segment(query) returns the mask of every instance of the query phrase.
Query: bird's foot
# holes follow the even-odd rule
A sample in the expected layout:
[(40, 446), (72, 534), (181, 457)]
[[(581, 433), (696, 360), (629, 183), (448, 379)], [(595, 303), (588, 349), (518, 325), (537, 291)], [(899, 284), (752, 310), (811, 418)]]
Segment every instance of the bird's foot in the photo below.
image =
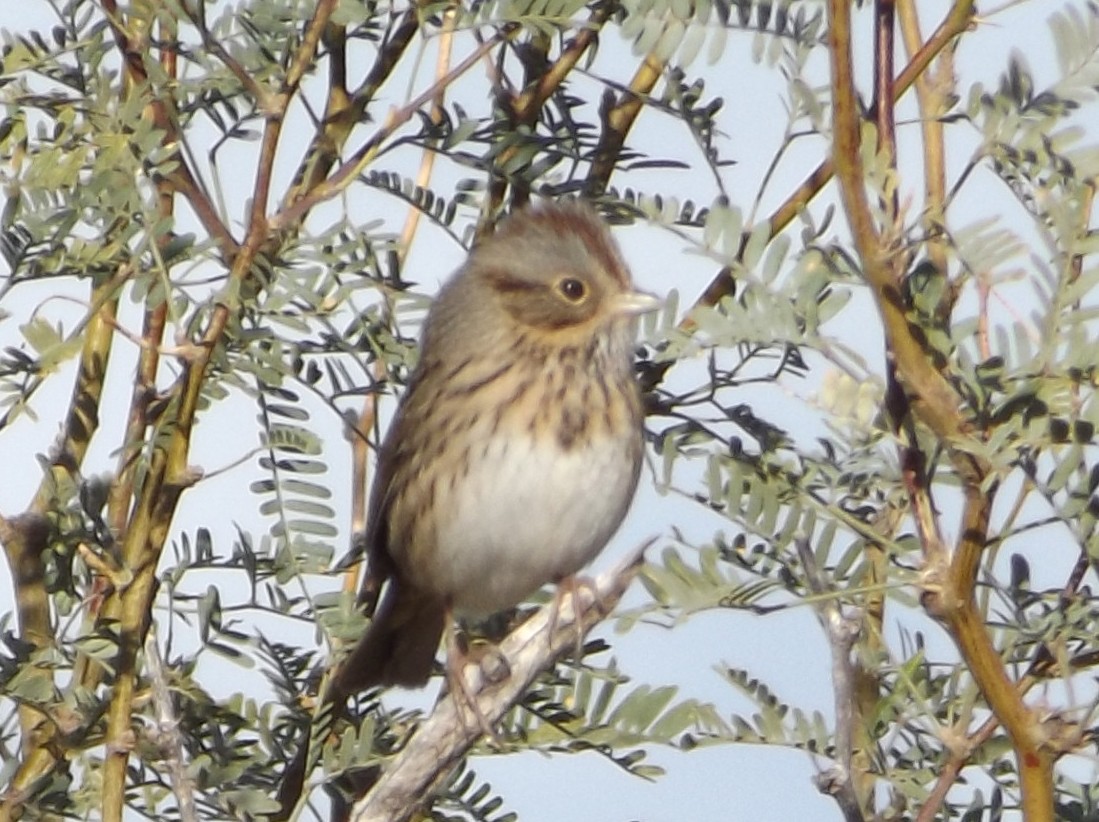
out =
[[(557, 631), (561, 608), (566, 595), (571, 596), (571, 603), (575, 636), (575, 661), (579, 665), (584, 655), (584, 640), (586, 632), (584, 626), (584, 614), (589, 608), (597, 610), (600, 616), (605, 616), (594, 581), (590, 576), (569, 575), (560, 580), (552, 602), (549, 623), (549, 635), (551, 636)], [(589, 593), (590, 605), (586, 605), (580, 591), (586, 588)]]
[[(497, 748), (503, 748), (502, 740), (478, 705), (476, 694), (470, 686), (465, 675), (465, 666), (471, 661), (482, 671), (482, 682), (489, 683), (501, 681), (510, 675), (510, 670), (502, 656), (498, 652), (494, 655), (497, 661), (493, 668), (487, 670), (480, 664), (480, 660), (471, 660), (467, 649), (463, 647), (455, 630), (448, 633), (446, 668), (446, 675), (449, 688), (454, 697), (456, 714), (465, 723), (465, 711), (461, 708), (462, 702), (489, 743)], [(504, 673), (502, 679), (496, 679), (502, 669)]]

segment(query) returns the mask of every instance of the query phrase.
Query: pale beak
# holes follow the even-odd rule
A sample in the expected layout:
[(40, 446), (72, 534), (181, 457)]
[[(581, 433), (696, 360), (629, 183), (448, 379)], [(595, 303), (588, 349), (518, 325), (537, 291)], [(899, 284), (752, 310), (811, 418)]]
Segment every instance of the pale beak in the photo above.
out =
[(616, 314), (629, 316), (642, 314), (659, 309), (663, 305), (662, 301), (653, 295), (643, 292), (635, 291), (613, 296), (611, 303), (612, 311)]

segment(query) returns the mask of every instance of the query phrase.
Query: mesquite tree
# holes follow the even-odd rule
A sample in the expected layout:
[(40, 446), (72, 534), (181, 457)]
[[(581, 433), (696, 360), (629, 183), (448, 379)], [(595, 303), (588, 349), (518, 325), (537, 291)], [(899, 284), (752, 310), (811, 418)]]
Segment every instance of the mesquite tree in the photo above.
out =
[[(25, 0), (2, 34), (0, 369), (0, 532), (14, 596), (0, 659), (2, 817), (298, 818), (331, 812), (359, 819), (506, 818), (509, 804), (474, 773), (477, 758), (535, 751), (603, 757), (637, 776), (657, 776), (646, 752), (719, 747), (733, 764), (748, 745), (803, 749), (842, 819), (993, 819), (1016, 807), (1026, 820), (1095, 818), (1093, 773), (1099, 496), (1095, 220), (1099, 7), (1085, 2), (1010, 4), (979, 16), (973, 2), (941, 3), (937, 20), (917, 0), (697, 0), (393, 0), (134, 0)], [(645, 512), (661, 533), (640, 567), (630, 555), (554, 614), (529, 608), (468, 632), (502, 643), (483, 665), (477, 699), (498, 737), (486, 742), (448, 696), (413, 709), (394, 694), (367, 692), (335, 711), (316, 700), (318, 681), (369, 618), (353, 606), (358, 564), (340, 562), (361, 530), (372, 451), (414, 361), (417, 322), (436, 282), (502, 214), (530, 198), (585, 196), (626, 236), (631, 263), (680, 251), (705, 281), (672, 264), (638, 276), (669, 303), (645, 328), (637, 368), (647, 394), (648, 484), (669, 502)], [(702, 612), (763, 633), (797, 605), (807, 620), (798, 641), (776, 631), (773, 653), (797, 657), (799, 641), (827, 648), (831, 711), (819, 713), (782, 697), (737, 654), (737, 629), (698, 651), (700, 672), (717, 662), (728, 690), (755, 707), (741, 712), (690, 696), (696, 673), (668, 669), (662, 681), (632, 682), (607, 651), (620, 640), (606, 630), (575, 654), (577, 630), (599, 623), (638, 574), (628, 605), (608, 618), (621, 631), (676, 635)], [(985, 45), (997, 26), (1053, 52), (1040, 83), (1024, 57)], [(778, 103), (764, 121), (743, 103), (765, 86)], [(985, 84), (958, 67), (978, 52)], [(226, 670), (257, 674), (226, 692)]]

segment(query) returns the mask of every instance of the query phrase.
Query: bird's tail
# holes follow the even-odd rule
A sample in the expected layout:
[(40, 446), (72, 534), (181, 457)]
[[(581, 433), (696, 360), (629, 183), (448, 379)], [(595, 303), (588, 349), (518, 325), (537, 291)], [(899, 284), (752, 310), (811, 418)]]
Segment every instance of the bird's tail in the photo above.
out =
[[(446, 621), (447, 611), (445, 603), (400, 588), (395, 580), (391, 580), (367, 630), (336, 671), (322, 683), (319, 699), (323, 705), (332, 705), (335, 712), (345, 711), (347, 697), (372, 687), (397, 685), (407, 687), (420, 687), (427, 683)], [(278, 792), (279, 811), (272, 816), (273, 822), (284, 822), (291, 816), (301, 797), (309, 756), (312, 727), (307, 727), (297, 754), (282, 775)], [(339, 811), (334, 811), (333, 818), (341, 818)]]
[(422, 687), (428, 680), (446, 621), (445, 602), (424, 596), (392, 580), (366, 632), (342, 663), (332, 682), (334, 700), (345, 697), (370, 687), (387, 686)]

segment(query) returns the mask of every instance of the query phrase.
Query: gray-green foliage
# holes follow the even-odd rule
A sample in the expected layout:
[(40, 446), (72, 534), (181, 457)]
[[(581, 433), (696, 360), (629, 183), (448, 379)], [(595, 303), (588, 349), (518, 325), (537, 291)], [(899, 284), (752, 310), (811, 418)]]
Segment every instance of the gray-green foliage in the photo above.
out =
[[(148, 78), (131, 88), (103, 6), (82, 0), (44, 0), (45, 25), (3, 33), (0, 145), (6, 199), (0, 233), (7, 274), (0, 287), (0, 449), (35, 421), (42, 453), (63, 418), (38, 398), (44, 385), (71, 380), (93, 313), (121, 295), (112, 358), (136, 349), (158, 309), (168, 329), (152, 385), (132, 385), (132, 365), (111, 364), (111, 389), (96, 422), (123, 419), (131, 388), (147, 393), (145, 430), (131, 442), (116, 428), (95, 428), (96, 451), (77, 467), (53, 453), (42, 459), (51, 533), (44, 567), (57, 640), (44, 649), (27, 644), (4, 616), (2, 775), (13, 776), (20, 740), (13, 714), (20, 703), (68, 721), (61, 743), (67, 763), (33, 786), (25, 812), (95, 815), (118, 634), (114, 622), (91, 619), (105, 565), (123, 587), (131, 570), (118, 566), (118, 524), (95, 483), (132, 466), (139, 492), (157, 445), (173, 435), (173, 382), (189, 368), (187, 351), (223, 304), (235, 306), (203, 384), (196, 440), (216, 425), (234, 449), (207, 469), (234, 469), (251, 491), (248, 507), (190, 487), (201, 507), (174, 521), (153, 613), (165, 649), (187, 767), (202, 818), (256, 818), (274, 812), (277, 781), (312, 723), (314, 779), (336, 782), (376, 765), (398, 747), (421, 714), (365, 695), (347, 716), (312, 715), (312, 672), (364, 625), (334, 577), (348, 545), (345, 422), (371, 396), (398, 391), (415, 360), (414, 334), (441, 243), (458, 258), (485, 203), (497, 208), (505, 185), (517, 196), (590, 193), (613, 223), (635, 223), (736, 281), (735, 293), (691, 311), (688, 329), (669, 311), (650, 326), (639, 370), (651, 391), (649, 437), (657, 487), (718, 524), (713, 540), (674, 539), (649, 554), (643, 601), (617, 618), (623, 631), (651, 622), (674, 630), (699, 613), (743, 610), (757, 616), (834, 602), (865, 626), (853, 655), (863, 676), (857, 765), (876, 793), (881, 818), (909, 818), (925, 803), (955, 749), (949, 745), (988, 717), (976, 685), (955, 657), (931, 658), (919, 615), (923, 562), (897, 442), (911, 436), (921, 447), (937, 505), (955, 506), (957, 479), (927, 428), (892, 431), (877, 345), (851, 329), (877, 329), (877, 314), (836, 204), (824, 195), (777, 232), (763, 214), (792, 148), (812, 144), (824, 160), (830, 112), (822, 6), (813, 2), (616, 2), (597, 43), (533, 118), (518, 122), (476, 73), (450, 88), (441, 107), (392, 132), (346, 192), (264, 246), (248, 276), (227, 289), (226, 273), (249, 220), (252, 169), (267, 122), (254, 90), (276, 93), (316, 4), (275, 0), (205, 5), (209, 42), (185, 19), (179, 25), (177, 75), (166, 74), (153, 38), (135, 52)], [(908, 260), (903, 306), (959, 398), (974, 433), (962, 446), (990, 463), (1004, 499), (976, 593), (997, 646), (1018, 675), (1056, 676), (1080, 690), (1097, 659), (1095, 600), (1086, 586), (1063, 594), (1077, 551), (1095, 570), (1099, 561), (1095, 289), (1092, 189), (1099, 173), (1094, 131), (1099, 53), (1099, 9), (1077, 2), (1050, 17), (1060, 76), (1039, 90), (1022, 56), (1006, 58), (997, 87), (965, 86), (941, 117), (973, 150), (949, 186), (945, 273), (924, 259), (929, 230), (918, 204), (901, 212), (894, 250)], [(503, 752), (587, 753), (643, 778), (660, 776), (647, 751), (749, 744), (795, 747), (826, 763), (837, 758), (835, 718), (781, 699), (736, 656), (734, 640), (708, 657), (744, 710), (734, 712), (691, 697), (691, 681), (633, 682), (605, 652), (551, 670), (502, 723)], [(523, 88), (602, 3), (505, 1), (468, 4), (454, 23), (458, 51), (498, 34), (500, 88)], [(676, 151), (646, 155), (627, 138), (611, 183), (588, 176), (604, 145), (606, 111), (646, 55), (664, 64), (642, 115), (670, 123)], [(782, 143), (758, 147), (730, 132), (722, 69), (735, 53), (750, 52), (758, 77), (782, 76)], [(952, 788), (939, 818), (996, 819), (1017, 794), (1016, 768), (1002, 733), (992, 732), (965, 760), (983, 778)], [(147, 728), (152, 707), (138, 703), (127, 805), (152, 819), (179, 814), (162, 747)], [(335, 11), (356, 66), (368, 65), (397, 39), (406, 6), (346, 1)], [(449, 776), (431, 813), (439, 819), (509, 820), (508, 803), (469, 769)], [(419, 4), (416, 43), (377, 69), (394, 95), (424, 90), (415, 50), (442, 37), (446, 4)], [(328, 41), (286, 131), (311, 137), (328, 93)], [(864, 154), (873, 199), (922, 189), (918, 171), (893, 171), (868, 136)], [(181, 190), (180, 160), (190, 165), (224, 235), (181, 196), (171, 217), (158, 207), (158, 184)], [(267, 208), (271, 214), (316, 158), (288, 139)], [(1090, 819), (1099, 795), (1064, 771), (1057, 784), (1061, 818)], [(1082, 752), (1095, 719), (1089, 696), (1055, 704)], [(809, 432), (786, 430), (763, 396), (802, 398)], [(725, 178), (733, 162), (770, 166), (755, 190), (730, 192)], [(393, 101), (365, 94), (354, 135), (374, 133)], [(1004, 205), (969, 215), (968, 187), (989, 177)], [(68, 679), (78, 651), (105, 669), (104, 680), (82, 689)], [(1041, 575), (1061, 582), (1030, 586), (1030, 564), (1054, 543), (1060, 550)], [(806, 538), (828, 591), (817, 591), (794, 546)], [(401, 217), (412, 209), (424, 220), (410, 253), (400, 245)], [(117, 12), (166, 22), (179, 10), (171, 4)], [(416, 182), (419, 161), (429, 151), (440, 165), (433, 183)], [(663, 289), (688, 305), (696, 295), (671, 274)], [(226, 665), (254, 678), (238, 688), (218, 679)], [(167, 144), (154, 100), (186, 145)], [(866, 614), (885, 600), (884, 624)], [(1, 497), (6, 517), (22, 503)]]

